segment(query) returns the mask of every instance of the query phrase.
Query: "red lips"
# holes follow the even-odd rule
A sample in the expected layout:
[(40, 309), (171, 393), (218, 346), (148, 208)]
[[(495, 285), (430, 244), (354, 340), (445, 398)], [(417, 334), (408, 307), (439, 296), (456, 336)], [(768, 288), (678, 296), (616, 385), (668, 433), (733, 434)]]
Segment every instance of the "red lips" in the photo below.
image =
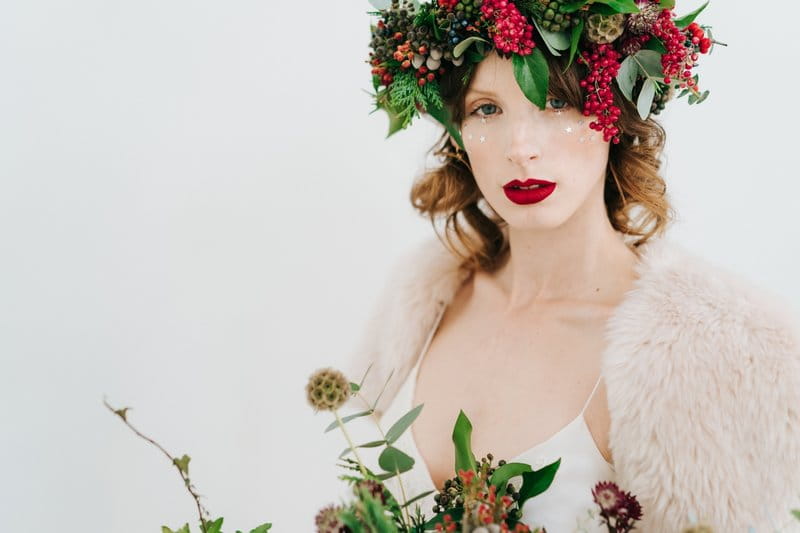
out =
[(524, 187), (534, 185), (555, 185), (555, 183), (544, 180), (529, 178), (523, 182), (519, 180), (515, 179), (505, 184), (503, 188), (514, 187)]
[[(503, 187), (506, 195), (512, 202), (522, 205), (537, 203), (548, 197), (556, 189), (556, 184), (553, 182), (531, 178), (523, 182), (515, 179), (509, 182)], [(533, 189), (522, 189), (519, 187), (528, 187), (534, 185), (541, 185)]]

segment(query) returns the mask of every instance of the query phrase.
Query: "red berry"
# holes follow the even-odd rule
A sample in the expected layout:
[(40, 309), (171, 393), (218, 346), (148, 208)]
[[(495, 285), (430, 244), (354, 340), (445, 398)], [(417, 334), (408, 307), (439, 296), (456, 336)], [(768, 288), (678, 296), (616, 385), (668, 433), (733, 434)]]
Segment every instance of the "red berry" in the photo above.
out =
[(424, 77), (418, 79), (418, 85), (420, 86), (424, 86), (426, 82), (426, 81)]
[(435, 77), (435, 74), (431, 72), (432, 73), (428, 73), (426, 77), (428, 81), (434, 81)]

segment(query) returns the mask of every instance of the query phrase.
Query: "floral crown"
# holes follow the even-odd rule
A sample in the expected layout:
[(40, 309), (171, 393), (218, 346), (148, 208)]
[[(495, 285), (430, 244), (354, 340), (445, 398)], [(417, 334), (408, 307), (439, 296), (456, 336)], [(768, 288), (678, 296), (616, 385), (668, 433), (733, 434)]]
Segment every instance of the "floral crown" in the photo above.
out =
[(580, 84), (584, 92), (583, 115), (597, 117), (589, 124), (592, 129), (603, 132), (603, 140), (619, 144), (621, 131), (616, 124), (621, 111), (614, 101), (611, 85), (615, 79), (622, 94), (635, 104), (642, 120), (661, 111), (677, 90), (682, 90), (677, 98), (688, 95), (689, 104), (701, 103), (710, 91), (700, 92), (698, 75), (692, 73), (700, 54), (710, 53), (715, 44), (726, 45), (713, 39), (710, 26), (702, 26), (693, 21), (709, 3), (682, 17), (673, 16), (674, 0), (369, 0), (377, 10), (368, 13), (380, 18), (372, 28), (370, 59), (376, 109), (384, 109), (390, 116), (389, 136), (408, 126), (418, 113), (425, 112), (442, 124), (463, 150), (463, 142), (442, 99), (439, 82), (450, 70), (468, 62), (461, 83), (468, 83), (472, 68), (494, 48), (501, 56), (512, 59), (515, 78), (524, 95), (541, 109), (545, 108), (548, 93), (549, 71), (545, 52), (533, 40), (535, 31), (550, 56), (568, 55), (567, 69), (575, 61), (587, 68)]

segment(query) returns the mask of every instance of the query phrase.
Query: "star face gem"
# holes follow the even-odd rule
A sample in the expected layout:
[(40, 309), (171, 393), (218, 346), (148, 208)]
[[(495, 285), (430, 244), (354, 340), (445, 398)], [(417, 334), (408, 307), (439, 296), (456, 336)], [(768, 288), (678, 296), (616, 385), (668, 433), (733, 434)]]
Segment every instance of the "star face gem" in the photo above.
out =
[(480, 140), (480, 143), (484, 143), (486, 139), (486, 137), (482, 135), (479, 140)]
[(570, 126), (571, 127), (567, 127), (563, 130), (567, 133), (570, 134), (573, 132), (573, 128)]

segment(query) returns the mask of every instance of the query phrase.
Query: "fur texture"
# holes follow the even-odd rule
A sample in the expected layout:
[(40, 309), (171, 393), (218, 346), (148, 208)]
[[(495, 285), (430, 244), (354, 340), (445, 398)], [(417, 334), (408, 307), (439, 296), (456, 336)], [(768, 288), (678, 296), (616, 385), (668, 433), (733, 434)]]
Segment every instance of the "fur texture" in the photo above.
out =
[[(681, 532), (693, 515), (714, 526), (717, 533), (746, 532), (751, 525), (757, 532), (800, 531), (800, 522), (789, 515), (789, 509), (800, 508), (800, 340), (794, 315), (780, 298), (662, 237), (640, 246), (639, 279), (609, 320), (606, 332), (607, 347), (602, 356), (611, 423), (609, 436), (619, 487), (636, 495), (644, 510), (639, 530), (649, 533)], [(372, 310), (364, 335), (351, 360), (347, 376), (357, 382), (371, 363), (362, 391), (367, 398), (375, 398), (388, 382), (377, 408), (382, 412), (389, 404), (414, 363), (442, 305), (448, 305), (469, 273), (458, 269), (458, 259), (436, 238), (421, 243), (397, 262)]]

